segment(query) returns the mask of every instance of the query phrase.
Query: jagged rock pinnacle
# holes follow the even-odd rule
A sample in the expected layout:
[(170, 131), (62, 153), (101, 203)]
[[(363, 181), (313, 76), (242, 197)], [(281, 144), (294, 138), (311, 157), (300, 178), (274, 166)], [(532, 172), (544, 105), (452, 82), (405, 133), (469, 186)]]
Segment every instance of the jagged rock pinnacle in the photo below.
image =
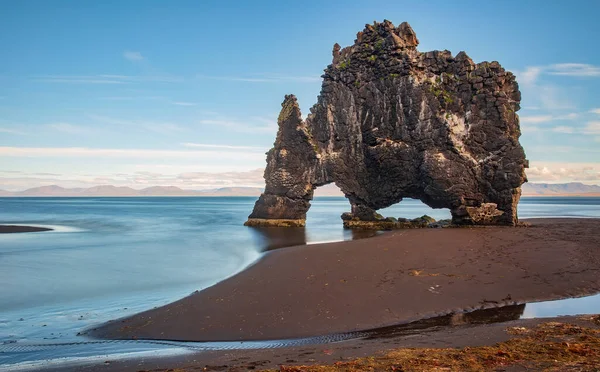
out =
[(302, 120), (297, 102), (293, 95), (286, 96), (279, 119), (279, 129), (273, 149), (269, 151), (265, 173), (266, 189), (256, 204), (247, 225), (303, 225), (315, 188), (334, 181), (350, 201), (352, 213), (344, 218), (359, 221), (372, 221), (381, 218), (375, 211), (394, 204), (406, 197), (419, 199), (433, 208), (449, 208), (456, 224), (516, 224), (521, 184), (526, 181), (524, 170), (528, 164), (518, 139), (520, 135), (518, 114), (520, 93), (513, 74), (504, 70), (498, 62), (475, 63), (463, 51), (454, 57), (449, 51), (419, 52), (416, 48), (419, 42), (415, 33), (406, 21), (397, 27), (387, 20), (381, 23), (369, 24), (359, 33), (353, 45), (343, 48), (335, 43), (332, 53), (333, 61), (324, 71), (321, 93), (306, 120)]

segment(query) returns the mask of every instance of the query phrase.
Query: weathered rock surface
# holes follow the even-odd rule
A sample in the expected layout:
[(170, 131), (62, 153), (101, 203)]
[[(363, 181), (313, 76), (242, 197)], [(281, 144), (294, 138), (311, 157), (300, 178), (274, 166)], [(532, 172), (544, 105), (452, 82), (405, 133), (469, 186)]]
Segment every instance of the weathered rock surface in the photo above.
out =
[(474, 63), (463, 51), (454, 57), (449, 51), (418, 52), (418, 40), (412, 28), (405, 22), (396, 28), (390, 21), (369, 25), (358, 33), (354, 45), (342, 49), (336, 44), (333, 49), (333, 63), (324, 70), (321, 94), (304, 122), (294, 95), (286, 96), (278, 119), (279, 129), (274, 146), (268, 153), (265, 174), (266, 186), (246, 225), (303, 225), (315, 188), (334, 181), (351, 203), (350, 221), (379, 221), (382, 217), (375, 211), (399, 202), (406, 197), (418, 199), (433, 208), (450, 208), (454, 224), (487, 224), (516, 225), (520, 186), (526, 181), (527, 160), (518, 139), (520, 135), (518, 112), (521, 96), (514, 75), (502, 68), (498, 62)]

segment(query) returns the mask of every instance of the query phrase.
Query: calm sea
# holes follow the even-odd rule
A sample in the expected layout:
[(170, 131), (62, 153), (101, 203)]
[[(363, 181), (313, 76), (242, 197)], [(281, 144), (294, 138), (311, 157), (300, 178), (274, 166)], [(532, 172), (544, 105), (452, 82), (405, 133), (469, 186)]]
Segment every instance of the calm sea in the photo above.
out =
[[(137, 197), (133, 198), (0, 198), (0, 224), (22, 224), (54, 227), (52, 232), (0, 235), (0, 343), (37, 343), (82, 341), (76, 334), (87, 327), (167, 303), (209, 286), (240, 271), (260, 257), (265, 250), (290, 245), (352, 239), (352, 233), (342, 229), (340, 215), (350, 208), (345, 198), (331, 197), (316, 198), (309, 212), (305, 229), (258, 230), (242, 226), (257, 199), (253, 197)], [(537, 198), (522, 198), (519, 208), (520, 218), (545, 217), (600, 217), (600, 198)], [(418, 201), (408, 199), (381, 212), (385, 216), (412, 218), (427, 214), (437, 219), (450, 218), (448, 210), (433, 210)]]

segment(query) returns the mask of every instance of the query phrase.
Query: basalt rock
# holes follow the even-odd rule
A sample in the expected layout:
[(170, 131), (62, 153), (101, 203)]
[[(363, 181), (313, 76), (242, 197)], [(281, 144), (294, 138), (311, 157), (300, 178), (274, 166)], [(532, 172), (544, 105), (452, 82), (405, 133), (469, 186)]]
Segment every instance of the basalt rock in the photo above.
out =
[(316, 187), (334, 182), (351, 202), (351, 212), (344, 221), (381, 221), (376, 211), (399, 202), (405, 197), (419, 199), (432, 208), (450, 208), (453, 224), (517, 225), (517, 206), (520, 196), (520, 186), (527, 180), (524, 171), (528, 163), (519, 141), (520, 132), (518, 112), (521, 96), (514, 75), (502, 68), (498, 62), (474, 63), (463, 51), (454, 57), (449, 51), (418, 52), (418, 40), (412, 28), (405, 22), (396, 28), (390, 21), (369, 25), (358, 33), (354, 45), (342, 49), (337, 43), (333, 49), (333, 63), (325, 69), (321, 92), (308, 117), (303, 121), (295, 96), (285, 96), (278, 122), (279, 128), (274, 146), (268, 153), (265, 174), (266, 186), (246, 225), (303, 225)]

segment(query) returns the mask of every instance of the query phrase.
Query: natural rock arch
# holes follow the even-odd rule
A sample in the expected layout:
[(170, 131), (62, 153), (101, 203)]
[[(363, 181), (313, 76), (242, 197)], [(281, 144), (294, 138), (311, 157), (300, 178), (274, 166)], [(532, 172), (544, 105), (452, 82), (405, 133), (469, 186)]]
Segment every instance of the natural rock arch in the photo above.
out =
[(489, 224), (516, 225), (520, 186), (526, 181), (527, 160), (518, 139), (520, 135), (518, 114), (520, 94), (514, 75), (506, 71), (496, 62), (475, 64), (463, 51), (454, 58), (449, 51), (418, 52), (418, 41), (412, 28), (405, 22), (396, 28), (390, 21), (369, 25), (358, 33), (354, 45), (342, 49), (335, 43), (333, 50), (333, 63), (326, 68), (318, 101), (304, 122), (295, 95), (286, 95), (278, 120), (279, 130), (273, 147), (268, 153), (265, 174), (266, 186), (246, 225), (303, 226), (315, 187), (334, 182), (350, 201), (352, 219), (371, 222), (379, 218), (375, 211), (399, 202), (406, 197), (418, 199), (433, 208), (449, 208), (455, 224)]

